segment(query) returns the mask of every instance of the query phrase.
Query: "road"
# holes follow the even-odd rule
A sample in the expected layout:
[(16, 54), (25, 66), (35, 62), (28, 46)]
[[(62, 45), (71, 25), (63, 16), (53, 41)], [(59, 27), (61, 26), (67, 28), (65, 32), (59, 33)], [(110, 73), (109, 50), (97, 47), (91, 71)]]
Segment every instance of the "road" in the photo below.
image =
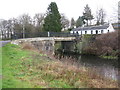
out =
[(0, 47), (4, 46), (5, 45), (10, 42), (12, 41), (9, 40), (7, 41), (0, 41)]

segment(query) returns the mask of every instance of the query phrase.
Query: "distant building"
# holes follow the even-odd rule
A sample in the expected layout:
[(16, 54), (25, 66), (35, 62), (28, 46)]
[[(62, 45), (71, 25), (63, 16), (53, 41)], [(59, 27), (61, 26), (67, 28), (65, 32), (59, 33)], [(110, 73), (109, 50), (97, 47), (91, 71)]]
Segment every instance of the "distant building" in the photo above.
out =
[(75, 34), (80, 34), (78, 35), (85, 34), (101, 34), (110, 32), (114, 32), (115, 30), (112, 25), (113, 24), (104, 24), (106, 25), (92, 26), (84, 27), (80, 27), (76, 28), (71, 31), (70, 32), (70, 33)]
[(114, 29), (117, 30), (119, 30), (120, 28), (120, 23), (114, 23), (112, 24)]

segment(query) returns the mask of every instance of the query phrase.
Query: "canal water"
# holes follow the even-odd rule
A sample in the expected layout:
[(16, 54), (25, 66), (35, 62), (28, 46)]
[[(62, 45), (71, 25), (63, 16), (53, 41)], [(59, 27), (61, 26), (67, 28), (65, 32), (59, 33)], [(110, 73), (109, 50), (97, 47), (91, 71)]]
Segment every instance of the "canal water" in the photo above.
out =
[(96, 56), (88, 55), (69, 55), (71, 54), (67, 55), (69, 54), (64, 54), (64, 56), (69, 56), (75, 58), (75, 59), (78, 64), (78, 66), (84, 66), (88, 68), (89, 68), (94, 71), (98, 74), (106, 78), (112, 79), (118, 81), (116, 80), (120, 80), (120, 77), (118, 73), (119, 73), (118, 68), (118, 60), (108, 59), (103, 59)]

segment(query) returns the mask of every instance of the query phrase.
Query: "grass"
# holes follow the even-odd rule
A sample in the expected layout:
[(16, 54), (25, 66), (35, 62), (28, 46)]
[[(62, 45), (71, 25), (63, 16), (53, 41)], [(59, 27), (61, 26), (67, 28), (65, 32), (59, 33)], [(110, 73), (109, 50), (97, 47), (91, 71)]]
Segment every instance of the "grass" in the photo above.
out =
[(2, 48), (0, 48), (0, 90), (2, 87), (2, 76), (1, 78), (2, 74)]
[(94, 76), (90, 74), (91, 73), (87, 71), (89, 70), (83, 67), (79, 68), (78, 68), (71, 64), (69, 64), (66, 60), (65, 62), (57, 60), (52, 60), (46, 55), (33, 50), (33, 47), (32, 50), (29, 46), (25, 48), (25, 46), (23, 47), (11, 44), (7, 44), (7, 45), (3, 47), (2, 60), (2, 70), (3, 80), (2, 87), (5, 88), (99, 88), (103, 87), (105, 88), (110, 87), (114, 88), (117, 87), (117, 83), (114, 81), (102, 80), (102, 78), (101, 77), (94, 74)]

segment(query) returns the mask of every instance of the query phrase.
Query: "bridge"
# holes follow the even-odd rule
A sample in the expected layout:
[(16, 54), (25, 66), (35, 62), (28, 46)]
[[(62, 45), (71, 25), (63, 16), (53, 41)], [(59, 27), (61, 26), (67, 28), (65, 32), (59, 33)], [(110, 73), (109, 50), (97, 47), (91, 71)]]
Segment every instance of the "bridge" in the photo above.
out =
[(61, 45), (62, 50), (65, 51), (74, 51), (75, 49), (75, 45), (77, 40), (78, 42), (81, 38), (80, 36), (76, 34), (72, 34), (69, 32), (36, 32), (32, 33), (34, 32), (18, 33), (15, 32), (11, 33), (6, 33), (2, 34), (1, 38), (4, 39), (12, 39), (12, 42), (11, 43), (15, 44), (19, 45), (17, 44), (27, 43), (33, 46), (38, 49), (38, 50), (42, 52), (54, 54), (54, 52), (56, 48), (56, 46), (55, 48), (56, 44), (60, 43)]
[(40, 52), (48, 53), (53, 55), (55, 50), (55, 44), (60, 43), (61, 43), (62, 49), (66, 51), (73, 51), (75, 47), (76, 39), (77, 41), (78, 37), (39, 37), (35, 38), (31, 38), (17, 39), (12, 41), (11, 43), (14, 44), (18, 44), (16, 45), (26, 43), (31, 45), (38, 49)]

